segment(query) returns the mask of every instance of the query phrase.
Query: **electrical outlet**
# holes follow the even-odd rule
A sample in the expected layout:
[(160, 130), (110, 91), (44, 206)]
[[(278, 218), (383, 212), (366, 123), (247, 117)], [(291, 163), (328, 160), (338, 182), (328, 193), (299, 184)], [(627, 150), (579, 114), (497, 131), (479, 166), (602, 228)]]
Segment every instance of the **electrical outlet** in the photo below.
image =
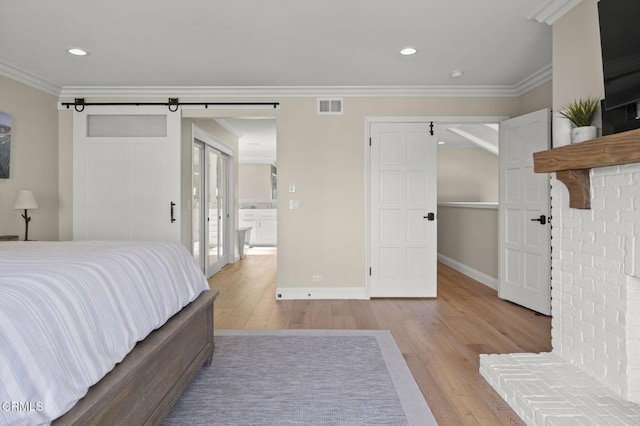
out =
[(312, 275), (312, 281), (315, 282), (322, 282), (322, 277), (323, 279), (322, 275)]
[(292, 210), (296, 209), (300, 209), (300, 201), (298, 200), (290, 200), (289, 207)]

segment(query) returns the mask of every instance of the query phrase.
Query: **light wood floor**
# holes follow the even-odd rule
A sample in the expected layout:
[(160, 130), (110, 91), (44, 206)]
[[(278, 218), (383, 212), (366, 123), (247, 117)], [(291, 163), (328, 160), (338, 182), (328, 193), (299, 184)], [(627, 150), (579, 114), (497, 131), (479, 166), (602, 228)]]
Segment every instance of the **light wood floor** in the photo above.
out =
[(288, 328), (331, 329), (387, 329), (391, 331), (411, 371), (439, 425), (520, 425), (521, 421), (479, 374), (479, 353), (545, 352), (551, 350), (550, 339), (551, 319), (500, 299), (495, 291), (442, 264), (438, 264), (438, 297), (434, 299), (376, 299), (367, 301), (329, 300), (276, 301), (276, 255), (247, 255), (238, 263), (228, 266), (210, 280), (211, 287), (221, 291), (215, 303), (215, 328), (284, 329)]

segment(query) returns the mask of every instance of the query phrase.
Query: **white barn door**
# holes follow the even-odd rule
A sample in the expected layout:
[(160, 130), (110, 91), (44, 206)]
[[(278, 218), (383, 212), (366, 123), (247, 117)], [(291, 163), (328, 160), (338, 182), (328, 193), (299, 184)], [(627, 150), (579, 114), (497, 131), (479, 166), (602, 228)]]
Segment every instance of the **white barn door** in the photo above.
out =
[(550, 225), (549, 221), (550, 201), (549, 174), (537, 174), (533, 172), (533, 153), (550, 148), (550, 111), (545, 109), (501, 122), (499, 130), (500, 176), (499, 209), (499, 297), (513, 302), (546, 315), (550, 314), (551, 289), (550, 278)]
[(73, 169), (73, 240), (162, 240), (180, 243), (180, 233), (180, 134), (181, 112), (169, 112), (166, 107), (104, 107), (88, 106), (83, 112), (74, 112)]
[(370, 297), (436, 297), (437, 287), (437, 224), (436, 220), (437, 198), (437, 145), (435, 137), (430, 135), (427, 123), (371, 123), (370, 168), (370, 293)]

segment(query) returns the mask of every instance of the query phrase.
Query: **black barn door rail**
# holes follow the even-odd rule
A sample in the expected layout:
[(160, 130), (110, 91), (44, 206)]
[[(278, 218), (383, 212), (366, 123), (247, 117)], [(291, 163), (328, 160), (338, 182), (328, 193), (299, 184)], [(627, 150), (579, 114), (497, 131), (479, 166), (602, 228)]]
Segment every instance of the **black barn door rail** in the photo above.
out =
[(279, 106), (279, 102), (180, 102), (178, 98), (168, 98), (168, 102), (85, 102), (85, 98), (75, 98), (73, 102), (62, 102), (61, 105), (67, 107), (68, 110), (72, 105), (75, 111), (82, 112), (86, 106), (167, 106), (171, 112), (176, 112), (181, 105), (199, 105), (207, 108), (210, 106), (273, 106), (273, 108), (277, 108)]

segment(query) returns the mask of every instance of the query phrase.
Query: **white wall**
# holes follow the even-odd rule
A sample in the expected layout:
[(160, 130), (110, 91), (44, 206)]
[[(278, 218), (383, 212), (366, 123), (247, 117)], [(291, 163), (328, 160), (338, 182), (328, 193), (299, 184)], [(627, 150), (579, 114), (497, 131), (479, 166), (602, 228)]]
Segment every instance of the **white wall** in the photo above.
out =
[[(552, 179), (552, 214), (554, 221), (552, 244), (552, 344), (554, 352), (582, 369), (620, 395), (635, 402), (640, 402), (639, 343), (638, 287), (640, 272), (637, 267), (639, 201), (640, 165), (632, 164), (627, 166), (596, 168), (591, 171), (591, 210), (572, 209), (568, 207), (568, 192), (565, 186), (556, 179)], [(592, 96), (604, 98), (604, 90), (596, 0), (583, 0), (580, 4), (555, 23), (553, 28), (554, 74), (553, 104), (557, 109), (575, 98)]]
[(23, 211), (12, 210), (18, 190), (26, 189), (32, 190), (40, 209), (28, 211), (32, 220), (29, 225), (29, 238), (37, 240), (58, 240), (58, 114), (55, 97), (0, 75), (0, 110), (10, 115), (12, 119), (12, 132), (10, 174), (10, 179), (0, 179), (0, 235), (19, 235), (23, 240), (25, 223), (21, 215)]

